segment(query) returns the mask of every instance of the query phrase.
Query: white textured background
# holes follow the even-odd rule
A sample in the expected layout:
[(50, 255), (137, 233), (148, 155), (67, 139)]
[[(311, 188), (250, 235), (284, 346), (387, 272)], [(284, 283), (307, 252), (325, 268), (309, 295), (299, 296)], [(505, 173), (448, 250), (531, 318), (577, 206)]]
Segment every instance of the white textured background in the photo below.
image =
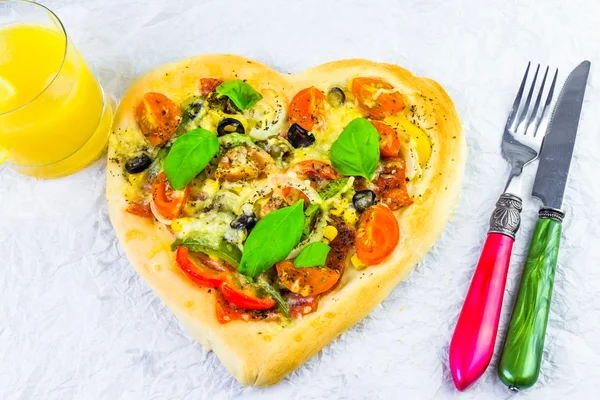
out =
[(496, 377), (495, 368), (538, 204), (526, 197), (524, 219), (513, 256), (496, 354), (487, 372), (477, 384), (462, 395), (454, 389), (447, 365), (448, 344), (486, 233), (489, 216), (508, 170), (499, 153), (501, 132), (527, 60), (561, 66), (561, 78), (582, 59), (591, 59), (592, 68), (566, 201), (567, 214), (541, 375), (537, 386), (518, 395), (522, 399), (598, 398), (600, 391), (600, 187), (598, 173), (600, 166), (600, 5), (591, 1), (424, 1), (256, 1), (60, 0), (42, 2), (54, 9), (108, 92), (117, 99), (136, 76), (157, 64), (201, 53), (237, 53), (291, 73), (331, 60), (359, 57), (398, 64), (439, 81), (453, 98), (463, 122), (470, 152), (461, 202), (442, 237), (413, 273), (369, 316), (276, 386), (268, 389), (243, 389), (227, 374), (215, 356), (193, 341), (128, 263), (110, 225), (104, 194), (104, 162), (65, 179), (44, 182), (22, 177), (4, 167), (0, 175), (0, 399), (192, 399), (261, 398), (284, 399), (341, 398), (420, 398), (502, 399), (512, 397)]

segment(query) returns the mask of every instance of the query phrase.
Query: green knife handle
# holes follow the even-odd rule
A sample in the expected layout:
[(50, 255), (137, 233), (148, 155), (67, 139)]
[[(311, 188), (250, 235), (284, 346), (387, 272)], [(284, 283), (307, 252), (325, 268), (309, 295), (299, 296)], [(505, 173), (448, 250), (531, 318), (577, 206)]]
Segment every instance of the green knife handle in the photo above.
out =
[(520, 284), (498, 369), (499, 379), (513, 391), (530, 387), (535, 384), (539, 375), (549, 311), (562, 227), (563, 212), (555, 209), (542, 208), (539, 213), (539, 218), (536, 225)]

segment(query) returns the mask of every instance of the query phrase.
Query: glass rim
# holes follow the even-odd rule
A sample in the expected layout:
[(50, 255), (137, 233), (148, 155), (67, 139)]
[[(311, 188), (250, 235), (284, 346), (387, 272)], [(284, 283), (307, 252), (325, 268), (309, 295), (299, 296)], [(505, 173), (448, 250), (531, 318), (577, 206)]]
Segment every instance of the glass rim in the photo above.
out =
[(10, 3), (19, 3), (28, 4), (39, 7), (50, 13), (51, 17), (55, 18), (63, 34), (64, 40), (64, 50), (61, 63), (59, 68), (47, 85), (36, 95), (31, 99), (13, 109), (4, 112), (0, 112), (0, 116), (4, 116), (17, 111), (26, 107), (34, 102), (50, 88), (62, 71), (66, 60), (68, 48), (68, 39), (66, 30), (60, 18), (50, 9), (44, 5), (31, 0), (0, 0), (0, 5)]

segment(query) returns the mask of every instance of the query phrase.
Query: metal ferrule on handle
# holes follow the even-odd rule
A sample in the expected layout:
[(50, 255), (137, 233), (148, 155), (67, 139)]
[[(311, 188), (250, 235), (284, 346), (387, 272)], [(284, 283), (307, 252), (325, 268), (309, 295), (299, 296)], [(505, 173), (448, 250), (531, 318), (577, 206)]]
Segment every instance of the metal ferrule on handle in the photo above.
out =
[(463, 391), (476, 381), (485, 371), (491, 360), (495, 343), (510, 258), (515, 235), (520, 225), (520, 213), (522, 209), (522, 202), (520, 198), (507, 192), (500, 196), (490, 220), (490, 229), (477, 266), (451, 342), (449, 355), (451, 372), (457, 389)]
[(537, 381), (539, 375), (550, 306), (564, 214), (561, 210), (542, 208), (539, 213), (539, 218), (536, 225), (523, 273), (498, 369), (498, 374), (501, 380), (513, 392), (530, 387)]

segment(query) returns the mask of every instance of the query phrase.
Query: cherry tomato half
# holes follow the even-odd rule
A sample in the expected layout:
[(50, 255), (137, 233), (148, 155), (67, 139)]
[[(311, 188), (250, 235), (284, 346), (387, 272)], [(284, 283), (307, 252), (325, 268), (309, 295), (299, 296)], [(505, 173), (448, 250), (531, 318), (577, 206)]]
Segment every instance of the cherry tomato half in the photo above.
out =
[(215, 270), (204, 265), (200, 266), (194, 263), (189, 257), (189, 253), (187, 247), (179, 246), (176, 253), (176, 260), (181, 269), (189, 279), (201, 286), (211, 288), (216, 288), (220, 286), (222, 282), (224, 282), (227, 276), (225, 272)]
[(309, 87), (298, 92), (291, 101), (289, 108), (289, 121), (290, 125), (296, 123), (306, 130), (311, 131), (315, 123), (316, 123), (323, 119), (325, 114), (325, 104), (326, 100), (325, 96), (321, 91), (314, 87)]
[(386, 116), (403, 111), (404, 105), (404, 100), (401, 94), (397, 92), (388, 93), (384, 92), (380, 92), (381, 89), (386, 90), (393, 90), (393, 86), (381, 79), (377, 78), (359, 77), (352, 80), (352, 91), (359, 108), (368, 113), (371, 118), (378, 119), (382, 119)]
[(296, 268), (291, 260), (284, 260), (276, 264), (278, 275), (283, 285), (292, 292), (305, 296), (313, 295), (323, 293), (332, 288), (338, 281), (341, 275), (339, 271), (326, 266), (320, 267), (300, 268)]
[(293, 292), (305, 297), (308, 296), (321, 294), (334, 289), (340, 281), (341, 276), (343, 275), (347, 260), (348, 253), (354, 242), (354, 231), (343, 224), (337, 225), (338, 235), (331, 241), (330, 246), (331, 249), (326, 260), (325, 266), (321, 267), (305, 268), (296, 268), (291, 260), (285, 260), (276, 264), (276, 269), (279, 277), (283, 285)]
[(285, 201), (288, 205), (292, 205), (296, 203), (296, 202), (300, 200), (304, 200), (304, 208), (308, 207), (310, 200), (306, 194), (300, 190), (292, 187), (287, 186), (282, 189), (282, 195)]
[(174, 102), (164, 95), (159, 93), (149, 92), (144, 95), (137, 109), (136, 118), (142, 132), (146, 138), (152, 145), (157, 146), (162, 144), (169, 140), (176, 130), (181, 119), (181, 112)]
[(397, 134), (390, 126), (380, 121), (370, 120), (370, 121), (377, 130), (380, 138), (379, 143), (380, 151), (380, 155), (384, 157), (393, 157), (398, 155), (400, 148), (401, 144)]
[(272, 308), (277, 304), (271, 297), (259, 298), (249, 289), (240, 289), (236, 287), (234, 283), (229, 280), (221, 283), (220, 288), (221, 292), (226, 300), (240, 308), (251, 310), (264, 310)]
[(182, 190), (174, 190), (170, 185), (164, 172), (161, 172), (154, 180), (152, 184), (152, 195), (154, 204), (157, 210), (165, 217), (171, 219), (177, 219), (181, 214), (189, 196), (189, 185)]
[(356, 236), (356, 253), (360, 261), (368, 265), (379, 264), (393, 252), (399, 241), (400, 235), (398, 223), (392, 211), (384, 205), (375, 205), (366, 210), (361, 216), (358, 225)]

